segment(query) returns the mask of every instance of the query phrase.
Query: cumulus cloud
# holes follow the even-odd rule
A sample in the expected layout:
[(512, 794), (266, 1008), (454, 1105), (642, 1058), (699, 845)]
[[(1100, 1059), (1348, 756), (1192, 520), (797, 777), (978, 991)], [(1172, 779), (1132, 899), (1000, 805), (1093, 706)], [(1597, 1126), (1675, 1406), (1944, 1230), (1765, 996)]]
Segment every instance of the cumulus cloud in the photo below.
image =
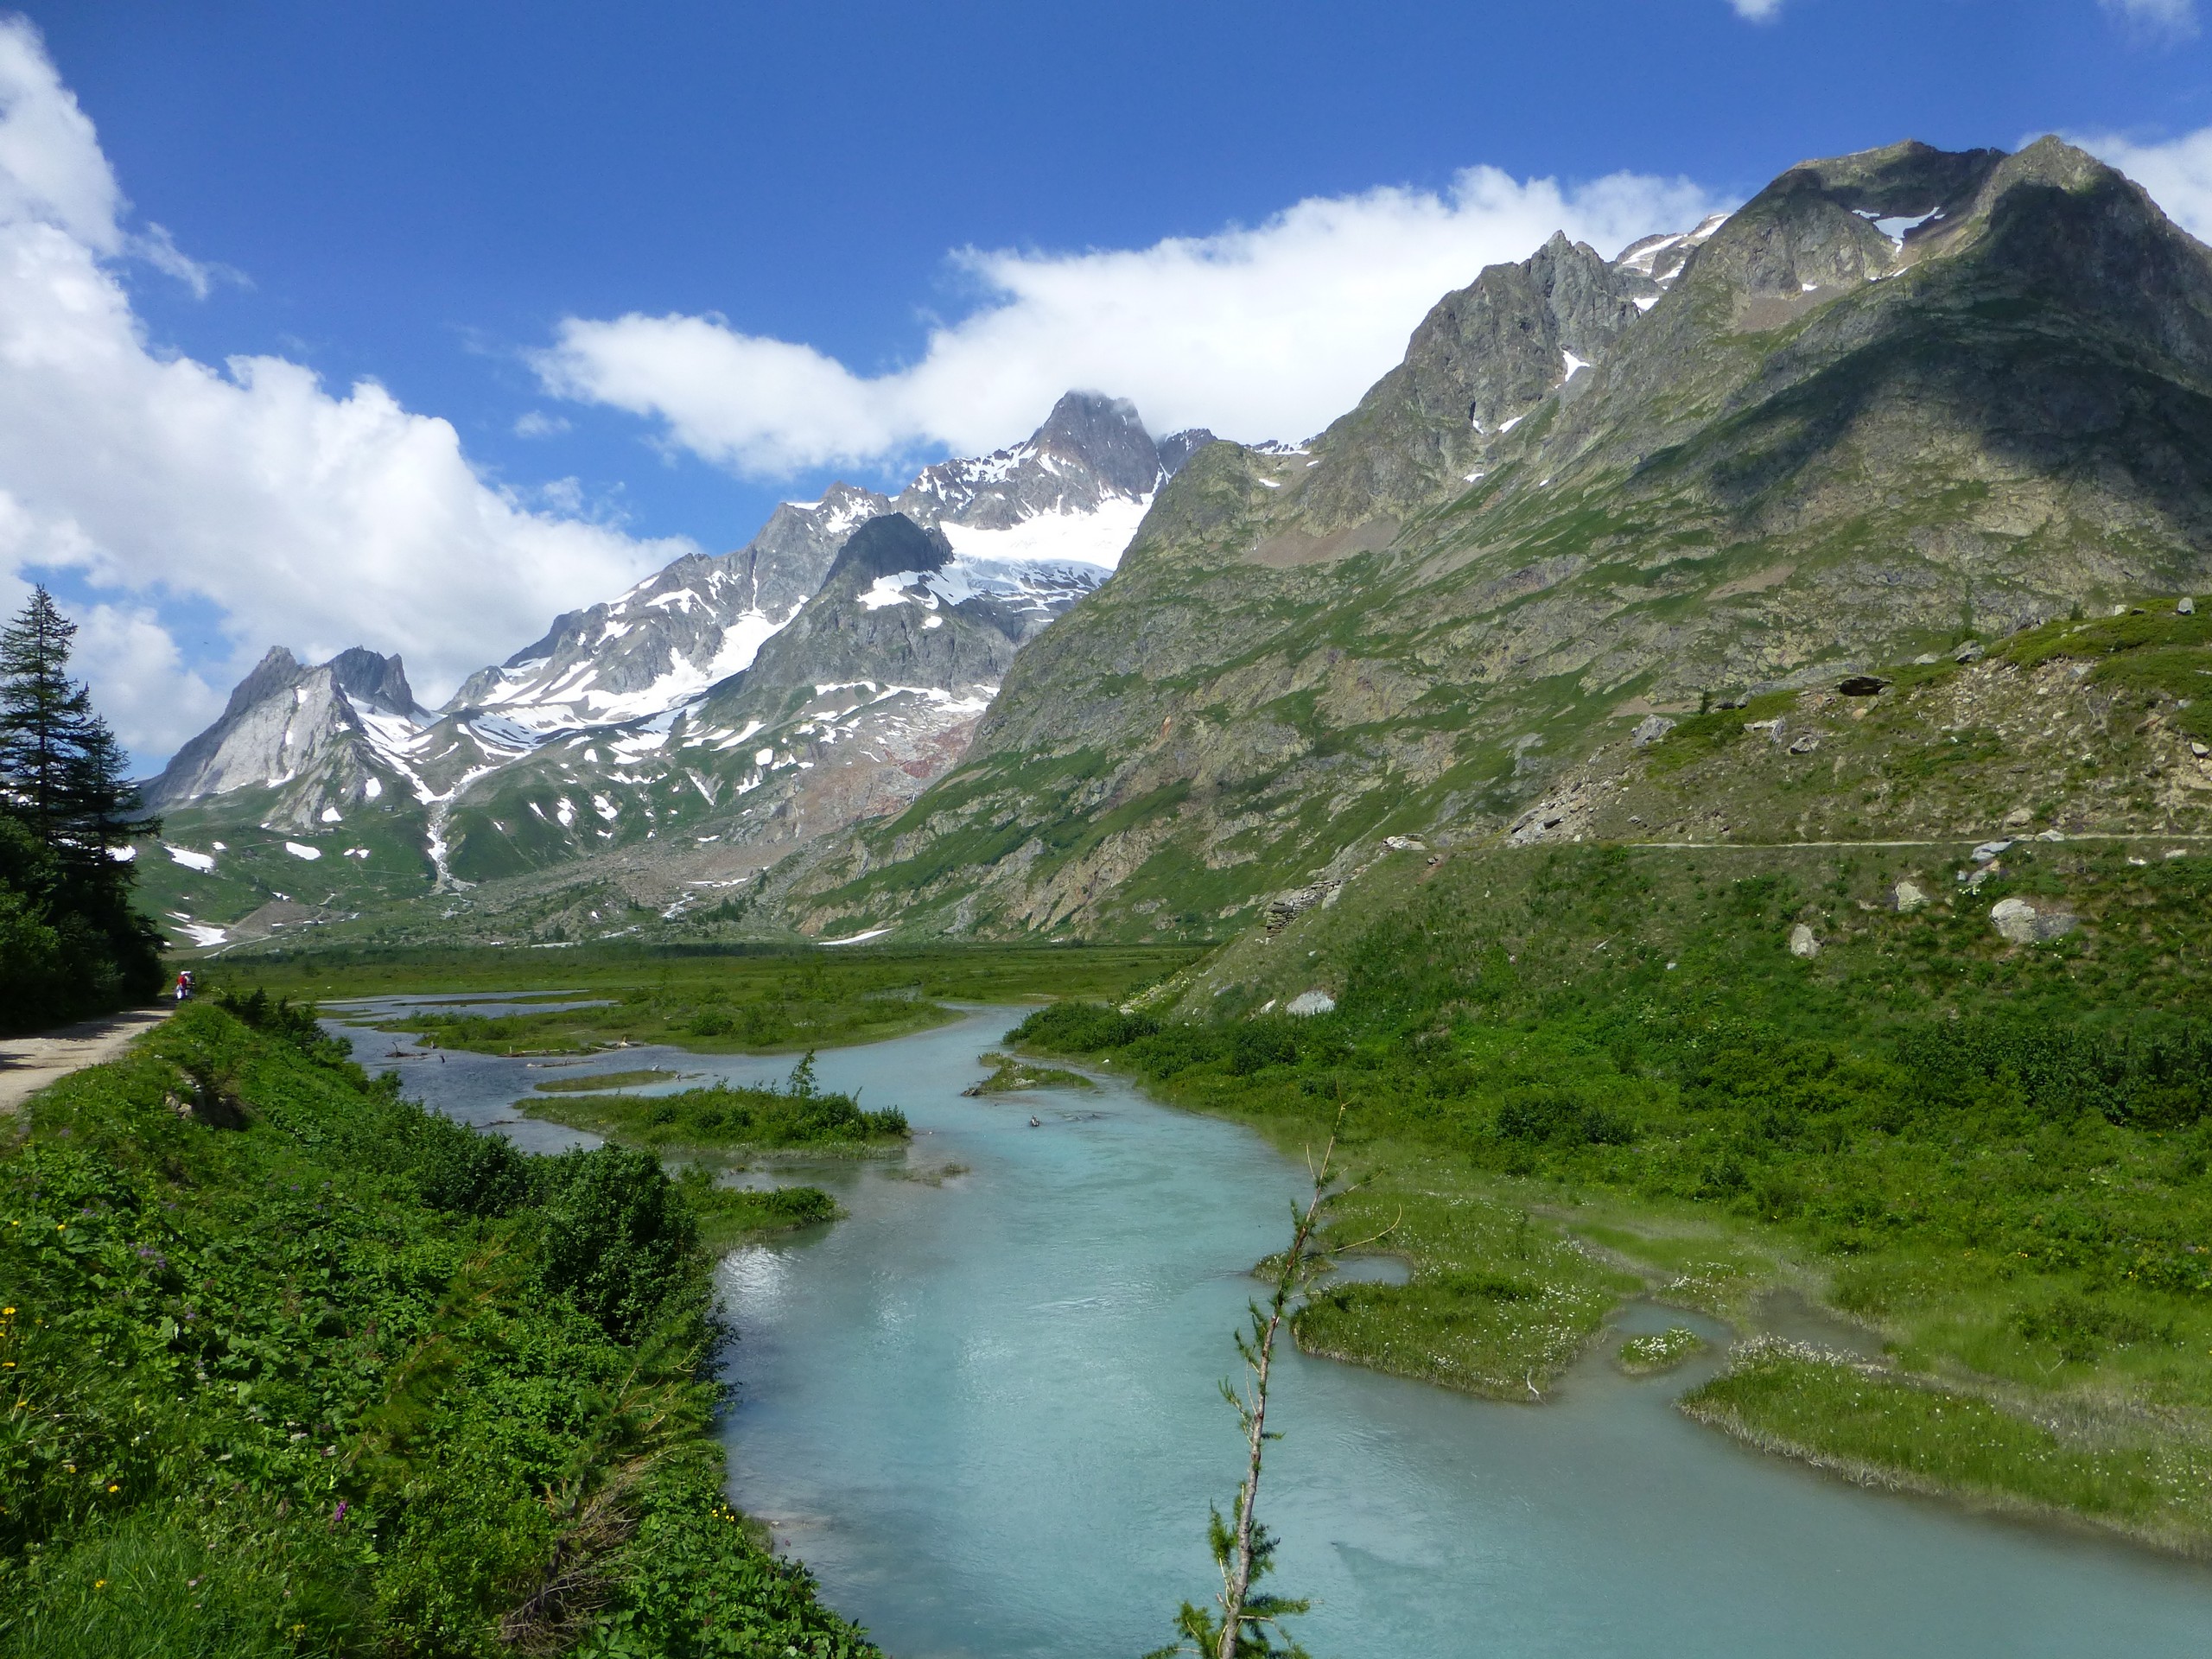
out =
[(2198, 26), (2194, 0), (2099, 0), (2103, 9), (2127, 23), (2147, 33), (2169, 38), (2190, 38), (2197, 33)]
[(568, 319), (534, 363), (549, 392), (657, 419), (669, 441), (736, 473), (774, 478), (813, 467), (880, 465), (931, 446), (977, 454), (1028, 432), (1064, 391), (1085, 386), (1133, 398), (1155, 431), (1200, 425), (1243, 438), (1307, 435), (1344, 410), (1401, 355), (1409, 332), (1437, 299), (1492, 263), (1522, 258), (1558, 228), (1609, 253), (1652, 230), (1685, 228), (1722, 204), (1690, 181), (1621, 174), (1573, 188), (1474, 167), (1442, 193), (1395, 188), (1300, 202), (1258, 226), (1161, 241), (1147, 248), (1063, 253), (965, 250), (952, 257), (982, 297), (968, 316), (931, 329), (916, 361), (887, 374), (861, 375), (810, 346), (747, 334), (720, 316), (631, 315), (607, 320)]
[(2212, 240), (2212, 128), (2206, 128), (2163, 142), (2138, 142), (2113, 134), (2067, 135), (2068, 140), (2126, 175), (2145, 188), (2171, 219), (2201, 239)]
[(644, 543), (570, 514), (537, 511), (476, 475), (448, 422), (410, 412), (372, 380), (333, 396), (308, 368), (278, 357), (235, 357), (219, 367), (158, 351), (146, 340), (115, 262), (141, 257), (201, 289), (211, 276), (154, 230), (135, 231), (94, 131), (26, 22), (0, 20), (0, 588), (16, 593), (35, 575), (68, 570), (102, 597), (82, 624), (80, 663), (120, 734), (143, 760), (162, 756), (220, 704), (219, 692), (189, 672), (162, 616), (164, 606), (212, 604), (222, 615), (240, 667), (277, 642), (318, 659), (355, 643), (404, 653), (417, 690), (439, 696), (467, 673), (540, 632), (550, 612), (604, 597), (691, 546), (688, 542)]

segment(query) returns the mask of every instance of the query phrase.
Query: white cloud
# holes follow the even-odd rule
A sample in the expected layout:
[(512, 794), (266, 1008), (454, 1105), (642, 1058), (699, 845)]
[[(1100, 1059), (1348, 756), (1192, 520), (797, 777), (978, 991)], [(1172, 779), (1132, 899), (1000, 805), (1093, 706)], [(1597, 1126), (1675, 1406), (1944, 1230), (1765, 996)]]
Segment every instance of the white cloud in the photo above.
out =
[(1461, 173), (1446, 194), (1398, 188), (1300, 202), (1259, 226), (1162, 241), (1145, 249), (1059, 253), (963, 251), (953, 257), (985, 295), (971, 315), (933, 329), (918, 361), (889, 373), (863, 377), (806, 345), (746, 334), (719, 316), (631, 315), (611, 320), (568, 319), (535, 364), (549, 391), (660, 420), (671, 441), (734, 472), (774, 477), (809, 467), (879, 463), (934, 445), (977, 454), (1027, 432), (1064, 391), (1089, 386), (1132, 398), (1157, 432), (1199, 424), (1242, 438), (1308, 435), (1344, 410), (1402, 354), (1408, 334), (1436, 300), (1491, 264), (1524, 257), (1556, 228), (1610, 252), (1649, 231), (1686, 227), (1720, 204), (1689, 181), (1619, 174), (1573, 189), (1479, 167)]
[(2171, 38), (2189, 38), (2197, 34), (2198, 25), (2194, 0), (2099, 0), (2103, 8), (2125, 22), (2151, 34)]
[(1756, 22), (1770, 22), (1777, 17), (1782, 9), (1783, 0), (1730, 0), (1731, 6), (1741, 18)]
[(449, 423), (410, 412), (372, 380), (333, 397), (307, 368), (277, 357), (233, 357), (221, 369), (152, 348), (109, 261), (143, 257), (200, 287), (209, 277), (155, 232), (128, 232), (122, 198), (93, 131), (26, 22), (0, 20), (0, 574), (16, 589), (40, 567), (69, 567), (111, 601), (83, 619), (84, 664), (99, 702), (142, 761), (162, 754), (203, 721), (214, 694), (188, 674), (158, 613), (170, 601), (210, 601), (222, 613), (240, 665), (281, 642), (316, 660), (354, 643), (404, 653), (417, 691), (440, 696), (467, 672), (541, 632), (549, 613), (607, 596), (691, 544), (641, 542), (570, 514), (539, 512), (476, 476)]
[(571, 423), (565, 417), (550, 415), (542, 410), (531, 410), (515, 420), (512, 429), (516, 435), (528, 438), (550, 437), (565, 434), (571, 429)]
[(2171, 219), (2201, 239), (2212, 241), (2212, 128), (2206, 128), (2161, 143), (2137, 143), (2116, 135), (2067, 135), (2068, 140), (2124, 173), (2145, 188)]

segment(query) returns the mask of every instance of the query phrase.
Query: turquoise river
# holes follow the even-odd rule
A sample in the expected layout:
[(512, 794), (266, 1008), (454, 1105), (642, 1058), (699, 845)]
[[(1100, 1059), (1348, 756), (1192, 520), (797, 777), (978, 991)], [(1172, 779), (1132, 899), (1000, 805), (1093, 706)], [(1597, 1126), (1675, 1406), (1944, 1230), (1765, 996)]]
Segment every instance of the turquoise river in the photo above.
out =
[[(1213, 1592), (1204, 1541), (1208, 1503), (1229, 1502), (1241, 1465), (1236, 1423), (1215, 1387), (1236, 1366), (1230, 1335), (1255, 1287), (1247, 1269), (1281, 1242), (1305, 1172), (1236, 1126), (1160, 1108), (1111, 1078), (1093, 1093), (965, 1099), (979, 1054), (1018, 1016), (992, 1009), (922, 1035), (820, 1056), (822, 1083), (906, 1109), (918, 1133), (906, 1158), (781, 1167), (777, 1175), (828, 1186), (849, 1213), (838, 1224), (735, 1252), (719, 1269), (740, 1336), (726, 1363), (736, 1394), (726, 1425), (734, 1497), (820, 1576), (826, 1597), (900, 1659), (1133, 1656), (1166, 1643), (1176, 1604)], [(1281, 1369), (1261, 1514), (1282, 1538), (1279, 1588), (1314, 1600), (1294, 1632), (1317, 1659), (1902, 1656), (2200, 1656), (2212, 1652), (2212, 1570), (2081, 1535), (1857, 1488), (1748, 1451), (1681, 1417), (1670, 1402), (1701, 1372), (1630, 1382), (1599, 1350), (1570, 1376), (1553, 1404), (1497, 1404), (1295, 1355)], [(361, 1058), (400, 1068), (412, 1094), (539, 1150), (588, 1139), (524, 1118), (514, 1106), (537, 1080), (654, 1064), (743, 1081), (779, 1078), (791, 1062), (633, 1049), (557, 1071), (458, 1052), (440, 1060), (354, 1027)], [(1656, 1329), (1669, 1316), (1631, 1307), (1619, 1328)], [(389, 1001), (346, 1014), (371, 1021)]]

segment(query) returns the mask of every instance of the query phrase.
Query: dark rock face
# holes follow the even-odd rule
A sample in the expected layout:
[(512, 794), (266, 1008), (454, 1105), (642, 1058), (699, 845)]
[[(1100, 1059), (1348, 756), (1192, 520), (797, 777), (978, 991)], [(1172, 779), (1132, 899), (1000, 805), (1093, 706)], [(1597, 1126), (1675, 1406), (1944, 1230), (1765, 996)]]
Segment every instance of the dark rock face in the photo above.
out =
[(1205, 428), (1193, 428), (1170, 434), (1158, 441), (1156, 447), (1162, 472), (1171, 478), (1179, 472), (1193, 454), (1205, 445), (1217, 441), (1215, 435)]
[(398, 655), (388, 657), (356, 646), (341, 652), (327, 665), (337, 687), (357, 702), (368, 704), (387, 713), (412, 716), (419, 712)]
[(994, 696), (1021, 645), (1097, 582), (1103, 572), (1067, 571), (1060, 589), (1026, 595), (1022, 592), (977, 591), (968, 570), (955, 567), (951, 547), (941, 529), (922, 527), (903, 514), (891, 513), (871, 521), (851, 537), (821, 588), (789, 626), (765, 643), (755, 662), (702, 709), (701, 720), (733, 725), (749, 718), (770, 719), (793, 689), (861, 682)]
[(902, 513), (892, 512), (870, 521), (852, 535), (836, 557), (822, 585), (825, 588), (844, 582), (863, 589), (879, 578), (910, 572), (925, 572), (942, 569), (952, 558), (952, 548), (942, 531), (923, 528)]

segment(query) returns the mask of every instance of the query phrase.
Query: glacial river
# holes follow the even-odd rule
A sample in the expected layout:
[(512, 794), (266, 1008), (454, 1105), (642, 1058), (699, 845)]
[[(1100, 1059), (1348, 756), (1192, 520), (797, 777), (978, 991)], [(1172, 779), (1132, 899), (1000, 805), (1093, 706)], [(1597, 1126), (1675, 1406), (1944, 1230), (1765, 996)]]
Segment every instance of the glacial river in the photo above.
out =
[[(735, 1497), (821, 1577), (825, 1597), (902, 1659), (1132, 1656), (1166, 1643), (1176, 1604), (1214, 1592), (1204, 1539), (1208, 1503), (1229, 1503), (1241, 1465), (1236, 1423), (1214, 1388), (1236, 1365), (1229, 1336), (1255, 1287), (1245, 1269), (1281, 1243), (1304, 1172), (1233, 1125), (1160, 1109), (1113, 1080), (1092, 1094), (965, 1100), (976, 1060), (1014, 1018), (998, 1009), (919, 1036), (820, 1056), (822, 1083), (906, 1109), (918, 1133), (907, 1159), (785, 1167), (836, 1193), (847, 1220), (729, 1256), (720, 1271), (741, 1337), (727, 1363), (739, 1394), (726, 1426)], [(1862, 1491), (1739, 1446), (1680, 1417), (1669, 1402), (1703, 1372), (1630, 1382), (1593, 1356), (1548, 1407), (1499, 1405), (1292, 1354), (1279, 1370), (1262, 1516), (1282, 1538), (1277, 1587), (1315, 1602), (1295, 1631), (1318, 1659), (1824, 1656), (2201, 1656), (2212, 1651), (2212, 1571), (2060, 1529), (1976, 1516), (1935, 1503)], [(523, 1120), (512, 1105), (536, 1080), (588, 1071), (458, 1054), (394, 1061), (420, 1098), (543, 1151), (589, 1138)], [(745, 1081), (780, 1077), (791, 1063), (632, 1049), (592, 1063), (607, 1071), (657, 1064)], [(357, 1033), (360, 1058), (375, 1066), (388, 1040)], [(1658, 1329), (1669, 1317), (1637, 1308), (1624, 1326)]]

